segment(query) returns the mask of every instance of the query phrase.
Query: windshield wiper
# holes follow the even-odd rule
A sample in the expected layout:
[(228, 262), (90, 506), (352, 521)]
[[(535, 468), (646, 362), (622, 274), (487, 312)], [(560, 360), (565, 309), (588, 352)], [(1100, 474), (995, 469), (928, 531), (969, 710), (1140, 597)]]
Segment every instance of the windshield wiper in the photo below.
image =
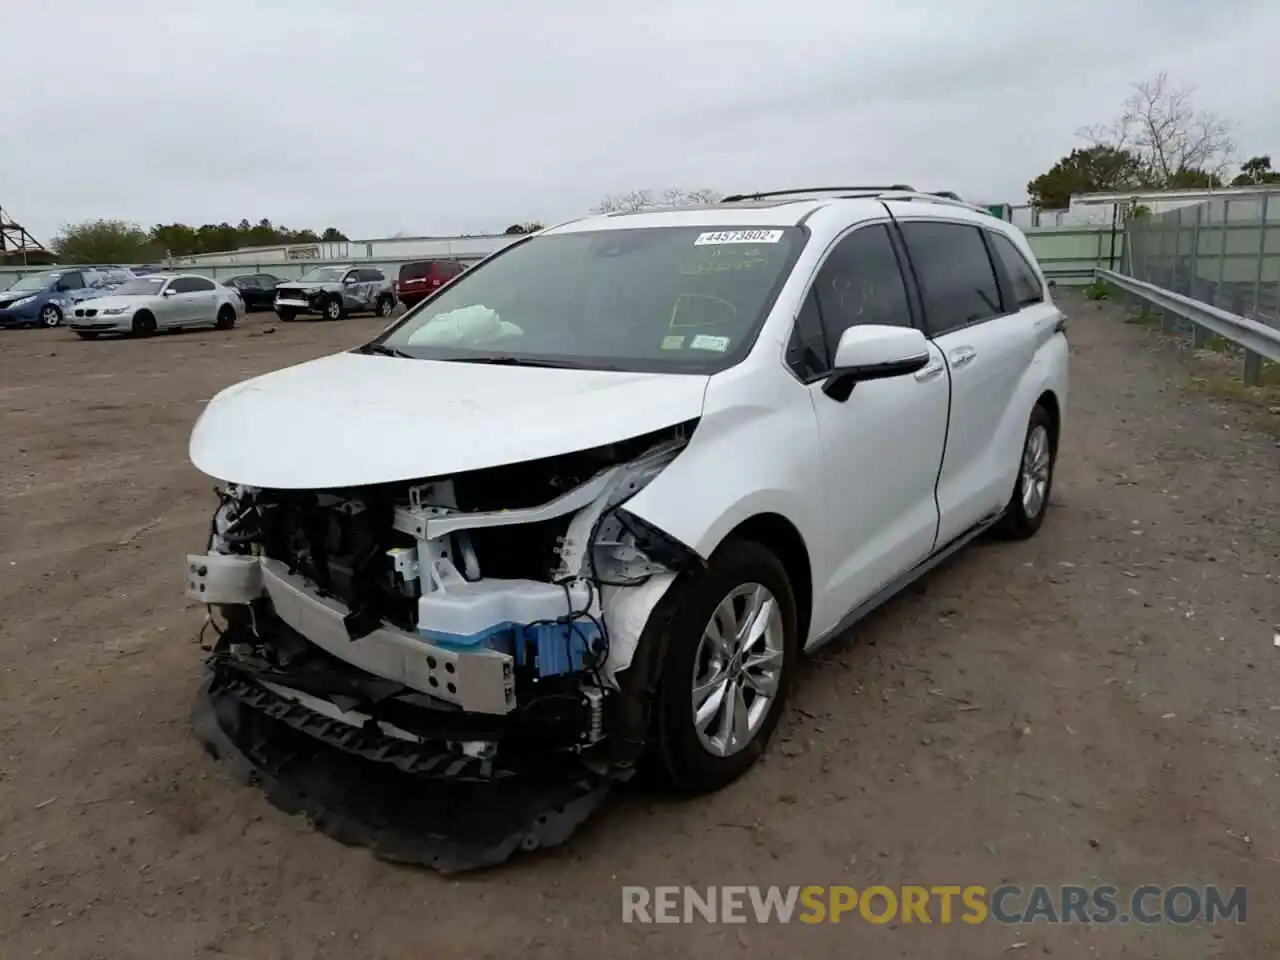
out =
[(571, 369), (579, 368), (579, 364), (564, 360), (519, 357), (507, 355), (497, 356), (444, 356), (433, 359), (455, 362), (498, 365)]
[(412, 355), (400, 349), (381, 343), (369, 343), (356, 348), (353, 352), (372, 355), (379, 355), (413, 359)]

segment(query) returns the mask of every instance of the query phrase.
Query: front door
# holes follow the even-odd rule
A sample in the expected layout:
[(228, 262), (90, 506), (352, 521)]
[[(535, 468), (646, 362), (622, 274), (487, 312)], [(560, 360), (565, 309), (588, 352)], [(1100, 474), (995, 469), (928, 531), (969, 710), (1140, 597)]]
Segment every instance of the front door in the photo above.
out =
[(835, 346), (844, 330), (858, 324), (914, 325), (899, 259), (885, 224), (870, 224), (855, 229), (838, 242), (818, 272), (797, 322), (797, 336), (809, 346), (791, 353), (789, 361), (809, 386), (822, 448), (829, 555), (814, 568), (830, 572), (827, 584), (815, 583), (816, 591), (831, 598), (823, 612), (826, 630), (889, 583), (928, 557), (934, 548), (938, 524), (935, 487), (947, 433), (949, 387), (941, 354), (932, 347), (929, 365), (915, 374), (858, 384), (843, 403), (827, 396), (821, 389)]

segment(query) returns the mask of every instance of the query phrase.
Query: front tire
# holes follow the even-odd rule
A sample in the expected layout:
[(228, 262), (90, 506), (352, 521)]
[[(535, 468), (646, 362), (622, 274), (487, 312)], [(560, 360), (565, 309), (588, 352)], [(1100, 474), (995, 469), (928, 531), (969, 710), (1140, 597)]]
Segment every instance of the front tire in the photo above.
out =
[(1023, 445), (1017, 480), (1004, 514), (992, 530), (1001, 539), (1016, 540), (1029, 539), (1038, 531), (1043, 522), (1050, 501), (1057, 450), (1057, 438), (1054, 432), (1052, 419), (1043, 405), (1037, 404), (1032, 412)]
[(234, 308), (229, 305), (225, 304), (219, 309), (215, 323), (216, 330), (229, 330), (234, 327), (236, 320), (236, 313)]
[(668, 629), (667, 653), (658, 695), (655, 720), (656, 774), (675, 792), (692, 795), (717, 791), (742, 776), (761, 757), (784, 709), (799, 646), (795, 598), (785, 569), (774, 553), (754, 541), (734, 540), (723, 545), (686, 593)]
[(59, 307), (54, 304), (46, 304), (41, 310), (39, 316), (40, 324), (47, 328), (53, 328), (61, 325), (63, 321), (63, 315)]
[(150, 337), (156, 332), (157, 326), (155, 318), (149, 311), (144, 310), (136, 313), (133, 319), (131, 327), (132, 335), (136, 337)]
[(338, 296), (330, 296), (324, 304), (323, 313), (326, 320), (333, 321), (337, 321), (343, 319), (345, 311), (342, 301)]

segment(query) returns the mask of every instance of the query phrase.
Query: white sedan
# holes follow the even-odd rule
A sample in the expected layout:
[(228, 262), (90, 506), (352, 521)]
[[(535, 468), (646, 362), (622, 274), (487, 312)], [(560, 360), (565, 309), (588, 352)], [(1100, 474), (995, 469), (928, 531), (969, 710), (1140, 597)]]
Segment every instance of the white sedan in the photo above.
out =
[(204, 276), (189, 274), (153, 274), (132, 279), (105, 295), (77, 304), (69, 321), (68, 327), (83, 339), (92, 339), (103, 333), (125, 333), (137, 336), (147, 336), (162, 330), (208, 325), (220, 330), (231, 329), (244, 313), (244, 303), (237, 292)]

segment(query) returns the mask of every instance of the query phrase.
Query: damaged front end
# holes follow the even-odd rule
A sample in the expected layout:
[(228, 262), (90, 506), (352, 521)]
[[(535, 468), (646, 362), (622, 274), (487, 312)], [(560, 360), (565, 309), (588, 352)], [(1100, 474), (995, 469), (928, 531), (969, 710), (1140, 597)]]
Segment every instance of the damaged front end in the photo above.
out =
[(208, 748), (264, 783), (274, 803), (303, 813), (338, 839), (368, 844), (380, 855), (451, 870), (500, 862), (516, 849), (558, 844), (598, 804), (612, 782), (630, 777), (644, 748), (672, 585), (680, 574), (703, 564), (696, 553), (626, 512), (625, 503), (680, 453), (694, 425), (688, 423), (605, 447), (421, 482), (314, 491), (228, 487), (215, 514), (207, 553), (187, 556), (188, 595), (208, 604), (217, 635), (196, 713), (197, 733)]

